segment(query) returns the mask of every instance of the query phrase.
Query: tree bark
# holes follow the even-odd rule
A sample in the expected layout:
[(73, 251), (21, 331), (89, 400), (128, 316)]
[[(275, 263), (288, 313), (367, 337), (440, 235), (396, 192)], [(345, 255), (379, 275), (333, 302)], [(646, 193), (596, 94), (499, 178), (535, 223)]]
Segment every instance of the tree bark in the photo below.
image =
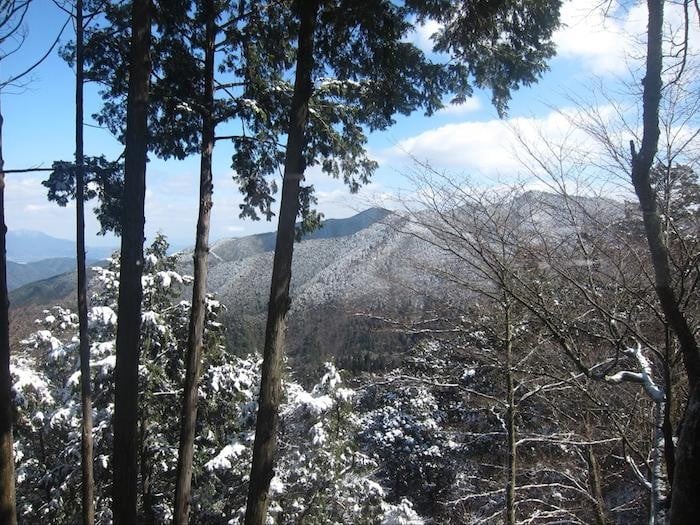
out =
[(673, 338), (670, 327), (666, 324), (665, 331), (665, 355), (663, 364), (666, 401), (664, 405), (663, 424), (663, 428), (664, 442), (663, 446), (667, 480), (668, 479), (665, 504), (669, 509), (672, 499), (672, 486), (675, 470), (675, 452), (674, 433), (672, 421), (673, 407), (675, 400), (673, 389), (673, 376), (672, 372), (673, 356)]
[(673, 485), (673, 495), (671, 504), (670, 521), (671, 525), (682, 525), (695, 522), (700, 512), (700, 504), (698, 495), (700, 491), (700, 441), (698, 437), (700, 433), (700, 385), (696, 385), (691, 391), (676, 451), (675, 466)]
[(687, 375), (692, 389), (700, 378), (700, 356), (698, 346), (685, 314), (681, 310), (672, 286), (672, 275), (669, 262), (669, 256), (655, 193), (652, 188), (650, 172), (657, 151), (659, 136), (659, 107), (661, 99), (663, 58), (662, 53), (663, 0), (648, 0), (648, 32), (646, 73), (643, 83), (643, 134), (641, 147), (637, 154), (633, 149), (632, 170), (632, 182), (641, 207), (644, 226), (655, 274), (655, 284), (656, 292), (666, 319), (678, 339)]
[(75, 116), (76, 164), (76, 256), (78, 289), (77, 295), (79, 330), (80, 378), (81, 387), (82, 421), (81, 457), (82, 479), (82, 516), (83, 524), (90, 525), (94, 524), (94, 488), (93, 465), (93, 424), (90, 367), (90, 345), (88, 337), (88, 316), (85, 241), (84, 190), (85, 183), (84, 176), (83, 103), (84, 72), (83, 15), (83, 0), (76, 0), (76, 91), (75, 96), (76, 112)]
[(655, 399), (654, 404), (653, 418), (654, 422), (651, 476), (650, 512), (649, 521), (650, 525), (661, 525), (665, 523), (666, 507), (664, 501), (665, 485), (662, 479), (663, 447), (664, 443), (663, 424), (665, 409), (665, 402), (656, 400)]
[(516, 479), (517, 468), (516, 461), (517, 457), (516, 452), (516, 427), (515, 422), (516, 412), (513, 373), (512, 338), (512, 329), (510, 315), (510, 306), (504, 292), (506, 332), (505, 346), (506, 354), (506, 378), (507, 400), (507, 416), (506, 420), (507, 428), (507, 472), (506, 495), (506, 525), (516, 525), (515, 495)]
[(214, 101), (214, 61), (216, 33), (217, 35), (214, 0), (204, 0), (204, 11), (206, 22), (204, 78), (204, 104), (200, 174), (200, 197), (194, 260), (194, 277), (192, 303), (190, 318), (186, 359), (186, 372), (183, 399), (175, 497), (174, 525), (187, 525), (191, 499), (191, 485), (194, 441), (197, 413), (197, 397), (201, 371), (206, 316), (207, 264), (209, 249), (209, 236), (213, 189), (212, 159), (215, 140)]
[(2, 151), (2, 134), (3, 118), (0, 110), (0, 218), (2, 222), (0, 233), (0, 523), (11, 525), (17, 525), (15, 497), (15, 479), (13, 449), (12, 422), (13, 414), (11, 399), (10, 353), (9, 330), (9, 303), (7, 285), (6, 235), (7, 229), (5, 221), (4, 198), (5, 183), (4, 162)]
[(132, 8), (132, 34), (131, 38), (125, 145), (124, 212), (122, 219), (122, 227), (118, 321), (116, 343), (114, 436), (113, 516), (115, 525), (132, 525), (137, 523), (137, 465), (138, 372), (140, 344), (144, 227), (145, 178), (148, 135), (147, 130), (147, 115), (149, 92), (150, 60), (149, 50), (150, 40), (150, 14), (151, 6), (149, 0), (134, 0)]
[(280, 209), (269, 301), (255, 438), (245, 519), (245, 525), (264, 525), (269, 501), (269, 485), (273, 476), (277, 439), (278, 413), (281, 394), (281, 379), (286, 326), (285, 318), (290, 306), (289, 290), (295, 233), (295, 223), (298, 212), (300, 181), (305, 170), (304, 151), (306, 144), (306, 128), (309, 101), (312, 93), (312, 75), (314, 63), (313, 37), (318, 7), (318, 0), (310, 0), (298, 3), (300, 21), (296, 62), (296, 71), (289, 125)]
[(636, 153), (632, 142), (632, 181), (641, 207), (645, 231), (655, 274), (655, 286), (657, 295), (666, 319), (678, 340), (691, 392), (682, 431), (677, 445), (670, 520), (672, 524), (693, 523), (700, 514), (700, 500), (697, 496), (700, 485), (700, 455), (697, 447), (700, 440), (700, 357), (696, 340), (685, 313), (681, 310), (673, 289), (668, 250), (664, 240), (664, 234), (655, 194), (651, 186), (650, 173), (658, 147), (659, 131), (659, 109), (662, 91), (662, 78), (663, 56), (662, 52), (663, 0), (647, 0), (648, 20), (646, 72), (643, 84), (643, 131), (641, 149)]
[[(594, 509), (596, 525), (607, 525), (607, 521), (605, 509), (605, 501), (603, 497), (602, 485), (600, 471), (593, 445), (588, 444), (586, 447), (590, 489), (594, 500)], [(589, 435), (590, 433), (587, 423), (587, 430)]]

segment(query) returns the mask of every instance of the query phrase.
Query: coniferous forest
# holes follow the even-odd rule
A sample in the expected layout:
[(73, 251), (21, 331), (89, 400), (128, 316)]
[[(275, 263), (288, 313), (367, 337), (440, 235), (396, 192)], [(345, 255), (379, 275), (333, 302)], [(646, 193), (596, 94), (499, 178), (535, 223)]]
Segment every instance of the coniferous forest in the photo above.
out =
[[(411, 189), (347, 220), (325, 220), (309, 171), (340, 180), (351, 194), (370, 184), (381, 167), (370, 146), (371, 137), (416, 114), (426, 119), (485, 92), (499, 118), (506, 118), (518, 92), (542, 81), (558, 51), (555, 34), (564, 27), (562, 0), (53, 0), (67, 20), (53, 43), (16, 73), (0, 68), (0, 95), (26, 87), (48, 56), (58, 53), (74, 76), (74, 157), (54, 160), (50, 168), (4, 165), (0, 114), (0, 412), (0, 524), (507, 524), (692, 524), (700, 514), (700, 240), (698, 4), (690, 1), (603, 2), (589, 8), (612, 22), (622, 9), (643, 13), (643, 32), (624, 76), (622, 99), (601, 81), (587, 98), (572, 98), (557, 114), (569, 131), (557, 141), (513, 126), (519, 180), (489, 181), (440, 168), (438, 160), (412, 155), (403, 179)], [(53, 205), (74, 209), (75, 271), (8, 291), (6, 182), (30, 172), (43, 172), (43, 195)], [(190, 248), (173, 254), (165, 235), (146, 236), (149, 160), (179, 161), (198, 160), (198, 177), (187, 190), (199, 196)], [(233, 153), (228, 164), (242, 203), (232, 212), (251, 221), (274, 221), (276, 232), (213, 242), (211, 238), (216, 149), (225, 144)], [(0, 62), (22, 51), (32, 10), (43, 0), (0, 0)], [(112, 158), (85, 141), (86, 86), (99, 86), (100, 108), (91, 118), (120, 142), (121, 154)], [(121, 244), (107, 261), (86, 260), (86, 214)], [(427, 24), (434, 24), (428, 51), (411, 36)]]

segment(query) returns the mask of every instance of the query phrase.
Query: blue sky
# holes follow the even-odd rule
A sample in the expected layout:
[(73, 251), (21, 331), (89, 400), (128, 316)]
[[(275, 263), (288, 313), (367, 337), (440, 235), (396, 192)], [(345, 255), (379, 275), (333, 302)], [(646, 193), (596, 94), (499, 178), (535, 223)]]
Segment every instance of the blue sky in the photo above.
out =
[[(556, 33), (558, 56), (550, 63), (551, 69), (537, 85), (515, 92), (506, 121), (498, 121), (488, 93), (479, 92), (463, 106), (450, 107), (429, 118), (419, 115), (398, 118), (396, 127), (370, 136), (369, 149), (381, 166), (373, 182), (356, 196), (350, 196), (342, 184), (310, 170), (306, 178), (316, 186), (320, 210), (328, 217), (346, 217), (374, 203), (387, 203), (398, 190), (408, 191), (409, 184), (402, 173), (411, 169), (407, 152), (433, 164), (439, 169), (485, 182), (516, 180), (524, 171), (511, 152), (515, 146), (514, 127), (525, 136), (551, 135), (553, 140), (566, 134), (567, 122), (560, 112), (572, 105), (569, 97), (590, 98), (597, 83), (614, 86), (639, 64), (635, 60), (646, 25), (644, 5), (622, 10), (614, 0), (608, 17), (590, 7), (590, 0), (565, 1), (562, 16), (566, 26)], [(54, 52), (34, 73), (25, 88), (5, 91), (1, 100), (4, 119), (3, 148), (6, 168), (49, 167), (53, 160), (73, 158), (73, 113), (74, 79), (72, 71)], [(150, 161), (147, 176), (147, 236), (163, 230), (176, 246), (193, 244), (197, 209), (198, 159), (193, 157), (183, 162)], [(35, 229), (61, 238), (73, 238), (74, 211), (47, 202), (41, 184), (44, 174), (8, 175), (6, 191), (6, 218), (9, 229)], [(239, 196), (230, 176), (231, 145), (219, 143), (215, 151), (215, 200), (211, 237), (215, 239), (272, 230), (276, 224), (238, 219)], [(49, 0), (35, 0), (27, 21), (28, 37), (22, 50), (2, 62), (0, 76), (7, 77), (44, 52), (66, 18)], [(115, 157), (122, 148), (105, 130), (86, 127), (86, 153)], [(97, 223), (91, 216), (87, 223), (88, 243), (117, 245), (116, 239), (96, 237)], [(100, 102), (94, 87), (87, 88), (86, 117), (98, 109)], [(415, 34), (416, 42), (428, 49), (428, 37), (436, 28), (428, 23)], [(74, 37), (70, 25), (63, 36), (64, 42)]]

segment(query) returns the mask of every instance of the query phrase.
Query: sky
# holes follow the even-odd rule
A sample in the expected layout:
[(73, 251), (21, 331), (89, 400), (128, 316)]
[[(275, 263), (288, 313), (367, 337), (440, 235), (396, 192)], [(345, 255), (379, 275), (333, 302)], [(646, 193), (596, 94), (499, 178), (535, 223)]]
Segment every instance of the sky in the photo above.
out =
[[(562, 14), (563, 27), (553, 36), (558, 52), (538, 84), (514, 92), (507, 118), (499, 120), (487, 92), (478, 91), (463, 105), (447, 107), (429, 118), (419, 114), (398, 117), (395, 127), (370, 135), (367, 149), (380, 166), (372, 182), (354, 196), (340, 183), (313, 169), (307, 170), (306, 179), (316, 187), (319, 211), (329, 218), (347, 217), (372, 205), (395, 206), (396, 196), (412, 192), (410, 174), (416, 170), (412, 157), (442, 172), (467, 177), (482, 184), (503, 184), (529, 177), (527, 169), (518, 158), (518, 134), (530, 141), (587, 140), (571, 134), (569, 117), (575, 100), (587, 102), (601, 99), (601, 85), (613, 96), (626, 97), (619, 87), (639, 65), (646, 23), (645, 3), (610, 1), (607, 13), (591, 7), (592, 0), (570, 0), (563, 3)], [(50, 167), (54, 159), (71, 160), (74, 150), (74, 72), (54, 52), (34, 71), (24, 87), (7, 89), (0, 99), (4, 121), (2, 137), (5, 168)], [(149, 238), (159, 231), (167, 235), (174, 246), (185, 247), (194, 243), (198, 195), (198, 157), (166, 163), (152, 158), (147, 170), (146, 233)], [(5, 197), (6, 219), (9, 230), (36, 230), (61, 238), (74, 239), (74, 208), (61, 208), (48, 201), (41, 182), (47, 174), (8, 174)], [(273, 230), (277, 224), (238, 218), (240, 198), (231, 176), (232, 145), (219, 142), (214, 155), (215, 188), (211, 236), (213, 240)], [(41, 56), (55, 38), (66, 18), (50, 0), (34, 0), (27, 22), (25, 46), (0, 63), (0, 77), (6, 78)], [(108, 131), (89, 126), (93, 121), (88, 116), (99, 109), (101, 102), (94, 86), (88, 86), (86, 94), (86, 115), (85, 142), (87, 155), (118, 156), (122, 149)], [(92, 214), (87, 219), (87, 244), (118, 246), (117, 238), (95, 236), (99, 228)], [(427, 52), (430, 48), (430, 35), (438, 28), (430, 22), (417, 30), (412, 39)], [(668, 14), (666, 23), (678, 26), (679, 13)], [(62, 43), (74, 38), (70, 24), (63, 34)], [(692, 40), (697, 43), (698, 32), (693, 25)]]

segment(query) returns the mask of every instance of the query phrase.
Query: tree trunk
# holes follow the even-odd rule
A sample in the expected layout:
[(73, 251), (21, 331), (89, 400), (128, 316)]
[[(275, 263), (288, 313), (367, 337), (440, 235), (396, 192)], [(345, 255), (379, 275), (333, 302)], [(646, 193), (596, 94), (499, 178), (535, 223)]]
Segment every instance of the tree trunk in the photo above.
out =
[(700, 433), (700, 385), (696, 385), (691, 391), (676, 451), (674, 479), (673, 484), (673, 495), (671, 505), (670, 521), (671, 525), (682, 525), (696, 522), (697, 517), (700, 513), (700, 504), (698, 495), (700, 491), (700, 441), (698, 437)]
[(269, 501), (268, 496), (270, 482), (273, 476), (277, 437), (278, 413), (281, 394), (281, 380), (285, 334), (285, 317), (290, 305), (289, 290), (295, 233), (295, 223), (298, 212), (300, 180), (305, 169), (304, 152), (306, 141), (305, 129), (308, 115), (308, 104), (312, 93), (313, 51), (313, 40), (318, 4), (317, 0), (299, 2), (299, 30), (295, 80), (290, 117), (279, 218), (269, 300), (258, 412), (245, 519), (245, 525), (264, 525)]
[[(606, 525), (607, 521), (605, 509), (605, 502), (603, 496), (602, 485), (600, 473), (600, 469), (598, 464), (593, 445), (586, 446), (590, 488), (594, 501), (594, 510), (596, 521), (596, 525)], [(587, 421), (587, 435), (590, 440), (590, 432)]]
[(663, 525), (665, 522), (666, 507), (664, 501), (664, 496), (666, 488), (662, 478), (663, 450), (664, 443), (663, 424), (665, 409), (665, 401), (654, 400), (654, 424), (652, 454), (651, 483), (650, 506), (650, 512), (649, 521), (650, 525)]
[(137, 522), (137, 463), (138, 372), (140, 345), (144, 227), (145, 174), (148, 136), (147, 129), (147, 115), (149, 91), (150, 59), (149, 53), (150, 37), (150, 0), (134, 0), (132, 8), (132, 32), (130, 54), (125, 153), (124, 204), (122, 222), (120, 277), (116, 347), (114, 434), (113, 516), (115, 525), (132, 525)]
[(175, 497), (174, 525), (187, 525), (190, 510), (193, 452), (197, 411), (197, 397), (201, 371), (206, 312), (207, 270), (207, 262), (209, 250), (209, 235), (213, 188), (212, 159), (215, 139), (214, 102), (214, 64), (216, 29), (214, 0), (204, 0), (204, 9), (206, 24), (206, 33), (204, 75), (204, 105), (200, 175), (200, 197), (194, 260), (194, 277), (192, 303), (190, 318), (186, 359), (186, 372), (183, 399)]
[(645, 230), (655, 274), (655, 288), (666, 320), (673, 330), (678, 340), (691, 391), (682, 432), (677, 446), (670, 520), (672, 524), (693, 523), (700, 514), (700, 499), (696, 496), (700, 486), (700, 456), (697, 446), (700, 439), (700, 356), (697, 343), (686, 316), (680, 307), (674, 293), (667, 246), (664, 241), (664, 234), (655, 194), (651, 186), (650, 171), (658, 148), (659, 130), (659, 108), (661, 99), (663, 56), (662, 52), (663, 0), (647, 0), (648, 18), (646, 72), (643, 84), (643, 135), (640, 150), (636, 153), (632, 142), (632, 180), (641, 208)]
[(505, 345), (506, 357), (507, 419), (506, 417), (507, 431), (507, 473), (506, 496), (506, 525), (516, 525), (516, 520), (515, 497), (516, 475), (516, 427), (515, 422), (516, 412), (514, 392), (512, 345), (512, 329), (510, 317), (510, 307), (504, 294), (506, 333)]
[(2, 153), (2, 134), (3, 118), (0, 110), (0, 219), (2, 223), (0, 231), (0, 523), (11, 525), (17, 525), (15, 498), (15, 476), (14, 469), (12, 423), (13, 414), (11, 399), (10, 353), (9, 330), (9, 303), (7, 285), (6, 235), (7, 229), (5, 221), (4, 198), (5, 181), (4, 164)]
[(673, 377), (672, 373), (673, 355), (673, 338), (670, 327), (666, 323), (665, 332), (665, 338), (664, 377), (666, 400), (664, 405), (663, 424), (663, 428), (664, 442), (663, 446), (667, 480), (666, 502), (666, 507), (669, 508), (672, 500), (672, 486), (675, 470), (675, 449), (673, 425), (671, 419), (673, 412), (673, 403), (675, 402), (673, 390)]
[(651, 186), (650, 173), (658, 147), (659, 129), (659, 108), (661, 96), (663, 5), (663, 0), (647, 0), (649, 13), (646, 74), (643, 84), (643, 131), (642, 144), (638, 153), (633, 152), (632, 169), (632, 180), (641, 208), (645, 230), (655, 274), (655, 288), (666, 319), (678, 339), (687, 375), (692, 389), (700, 378), (700, 356), (697, 343), (686, 317), (680, 308), (672, 286), (672, 277), (669, 261), (669, 255), (655, 193)]
[(82, 476), (82, 517), (84, 525), (92, 525), (94, 521), (93, 432), (92, 401), (90, 367), (90, 346), (88, 336), (88, 320), (85, 238), (84, 199), (84, 161), (83, 116), (84, 57), (83, 38), (83, 0), (77, 0), (76, 5), (76, 91), (75, 95), (76, 111), (75, 121), (76, 159), (76, 256), (78, 289), (77, 295), (79, 326), (79, 341), (82, 420), (81, 458)]

